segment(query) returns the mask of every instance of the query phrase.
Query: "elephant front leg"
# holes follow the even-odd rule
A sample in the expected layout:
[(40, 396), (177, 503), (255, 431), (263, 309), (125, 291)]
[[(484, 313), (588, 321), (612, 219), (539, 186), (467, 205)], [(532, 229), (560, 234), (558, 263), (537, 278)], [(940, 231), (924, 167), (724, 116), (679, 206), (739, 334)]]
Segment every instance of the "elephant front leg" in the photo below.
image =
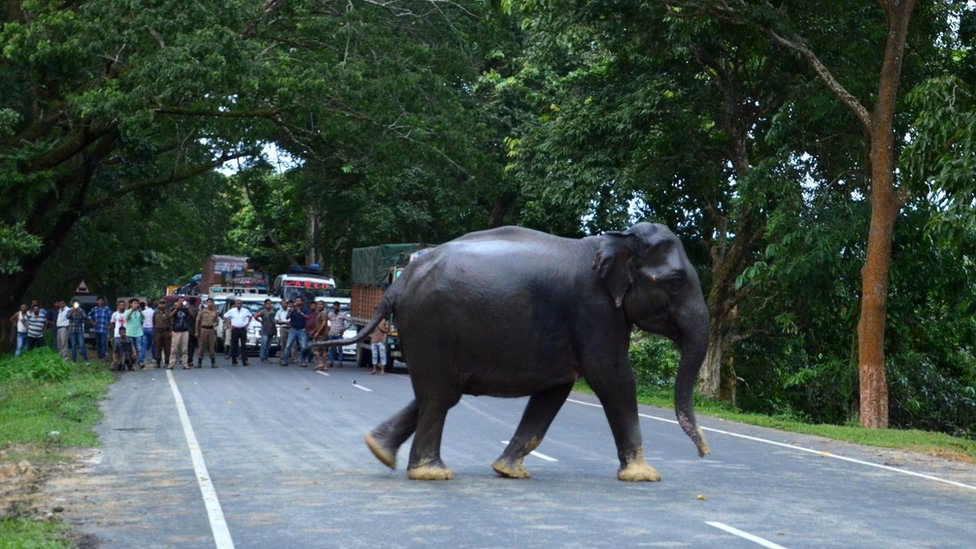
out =
[(573, 383), (550, 388), (531, 397), (514, 436), (500, 457), (491, 466), (497, 474), (510, 478), (526, 478), (530, 475), (523, 465), (524, 458), (541, 443), (548, 429), (572, 388)]
[(660, 473), (645, 461), (636, 400), (636, 389), (633, 375), (628, 365), (625, 374), (618, 375), (614, 381), (605, 384), (600, 380), (588, 380), (602, 404), (616, 443), (620, 465), (617, 476), (621, 481), (661, 481)]
[(396, 455), (399, 448), (416, 430), (418, 421), (418, 407), (415, 400), (392, 417), (375, 428), (365, 436), (365, 442), (372, 453), (383, 463), (392, 469), (396, 469)]
[(408, 468), (408, 478), (414, 480), (449, 480), (453, 478), (453, 472), (441, 461), (440, 450), (444, 424), (448, 410), (458, 401), (459, 397), (452, 402), (433, 401), (419, 402), (419, 410), (416, 434), (411, 447), (410, 458)]

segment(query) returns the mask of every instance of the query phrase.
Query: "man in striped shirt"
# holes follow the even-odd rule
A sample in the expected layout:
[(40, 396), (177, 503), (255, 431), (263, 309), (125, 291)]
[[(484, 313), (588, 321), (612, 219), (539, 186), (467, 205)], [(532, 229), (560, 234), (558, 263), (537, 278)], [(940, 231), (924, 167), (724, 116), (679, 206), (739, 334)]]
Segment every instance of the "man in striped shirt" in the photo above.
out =
[(27, 315), (28, 328), (27, 345), (27, 349), (30, 350), (42, 347), (44, 344), (44, 330), (47, 323), (47, 313), (35, 302)]

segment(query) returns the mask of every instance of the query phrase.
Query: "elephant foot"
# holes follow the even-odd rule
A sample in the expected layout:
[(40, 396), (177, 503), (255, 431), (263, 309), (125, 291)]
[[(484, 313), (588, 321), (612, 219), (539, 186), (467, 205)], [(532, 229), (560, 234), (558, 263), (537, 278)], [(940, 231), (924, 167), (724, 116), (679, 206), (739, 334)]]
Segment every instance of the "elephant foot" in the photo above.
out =
[(396, 469), (396, 457), (395, 452), (391, 452), (385, 448), (374, 438), (373, 433), (367, 433), (364, 440), (370, 450), (377, 459), (392, 469)]
[(646, 463), (643, 456), (643, 450), (639, 449), (633, 459), (629, 460), (618, 472), (618, 479), (622, 481), (639, 482), (657, 482), (661, 480), (660, 475), (656, 469)]
[(492, 464), (493, 470), (500, 476), (508, 478), (527, 478), (530, 476), (521, 459), (516, 461), (508, 461), (500, 458)]
[(411, 480), (450, 480), (454, 478), (454, 472), (449, 469), (442, 464), (428, 463), (407, 469), (407, 477)]

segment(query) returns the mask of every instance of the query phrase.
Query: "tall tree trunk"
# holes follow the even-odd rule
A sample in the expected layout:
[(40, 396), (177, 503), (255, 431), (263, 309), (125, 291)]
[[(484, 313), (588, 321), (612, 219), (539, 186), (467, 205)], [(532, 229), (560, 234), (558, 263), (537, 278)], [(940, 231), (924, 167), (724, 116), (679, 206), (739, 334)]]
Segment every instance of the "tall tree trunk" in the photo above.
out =
[(870, 151), (871, 173), (871, 216), (865, 265), (862, 270), (862, 288), (861, 311), (858, 326), (858, 352), (860, 395), (860, 425), (870, 428), (888, 428), (888, 390), (886, 382), (884, 344), (888, 289), (894, 225), (902, 202), (895, 187), (894, 174), (895, 161), (893, 123), (909, 22), (916, 0), (892, 0), (884, 4), (888, 26), (884, 57), (879, 83), (878, 100), (871, 118), (871, 147)]

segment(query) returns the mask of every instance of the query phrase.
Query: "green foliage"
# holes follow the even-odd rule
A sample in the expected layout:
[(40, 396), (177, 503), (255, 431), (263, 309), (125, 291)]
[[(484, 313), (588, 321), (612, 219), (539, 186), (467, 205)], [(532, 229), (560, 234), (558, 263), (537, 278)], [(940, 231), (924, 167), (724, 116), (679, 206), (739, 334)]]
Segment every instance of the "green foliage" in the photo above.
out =
[(629, 350), (629, 360), (634, 373), (637, 384), (643, 388), (665, 388), (673, 386), (680, 354), (672, 342), (665, 339), (640, 332), (635, 332)]
[(23, 353), (20, 357), (6, 356), (0, 360), (0, 381), (9, 382), (20, 380), (43, 383), (57, 383), (65, 381), (71, 374), (71, 366), (57, 353), (46, 346)]
[[(92, 427), (101, 417), (99, 403), (112, 379), (111, 373), (103, 366), (65, 363), (56, 353), (47, 349), (39, 349), (15, 358), (8, 355), (0, 359), (0, 444), (0, 448), (12, 444), (38, 444), (44, 447), (53, 443), (59, 446), (95, 446), (99, 443)], [(49, 433), (58, 432), (55, 440)]]
[(58, 520), (35, 520), (29, 517), (9, 516), (0, 521), (0, 546), (10, 549), (58, 549), (71, 547), (71, 543), (68, 537), (68, 526), (65, 522)]
[(22, 268), (20, 263), (22, 258), (37, 253), (41, 246), (40, 238), (26, 231), (23, 221), (12, 226), (0, 223), (0, 273), (9, 275), (19, 272)]

